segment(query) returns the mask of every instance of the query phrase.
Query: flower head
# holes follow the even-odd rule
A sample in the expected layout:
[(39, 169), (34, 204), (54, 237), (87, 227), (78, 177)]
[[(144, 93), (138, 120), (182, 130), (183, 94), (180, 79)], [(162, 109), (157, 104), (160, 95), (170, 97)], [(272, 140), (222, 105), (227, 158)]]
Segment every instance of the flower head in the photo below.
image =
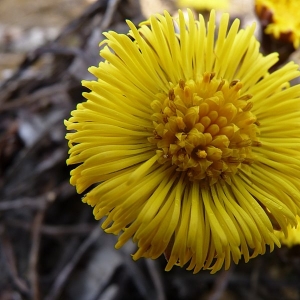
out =
[(202, 16), (196, 21), (189, 10), (188, 21), (179, 10), (179, 19), (174, 19), (167, 13), (153, 16), (137, 29), (129, 20), (130, 33), (126, 35), (113, 32), (104, 33), (107, 39), (101, 44), (105, 47), (99, 52), (106, 61), (88, 70), (97, 77), (97, 81), (83, 81), (83, 85), (91, 90), (84, 94), (87, 101), (78, 105), (65, 125), (70, 132), (65, 136), (69, 140), (70, 154), (67, 164), (79, 164), (71, 173), (71, 184), (76, 186), (78, 193), (92, 187), (82, 200), (94, 207), (94, 215), (96, 219), (106, 218), (102, 226), (107, 233), (120, 234), (116, 248), (122, 247), (131, 237), (139, 248), (132, 258), (146, 257), (155, 259), (164, 253), (169, 261), (165, 270), (169, 270), (176, 264), (197, 272), (202, 269), (210, 269), (214, 273), (224, 265), (228, 268), (232, 259), (236, 263), (244, 256), (245, 261), (266, 251), (266, 246), (280, 245), (273, 228), (280, 229), (287, 233), (287, 224), (296, 225), (295, 215), (300, 212), (300, 159), (299, 152), (300, 130), (300, 85), (290, 87), (289, 81), (300, 76), (297, 65), (290, 63), (271, 74), (267, 71), (277, 62), (277, 53), (264, 56), (259, 52), (259, 44), (254, 36), (255, 25), (239, 31), (239, 20), (235, 20), (229, 28), (229, 14), (222, 14), (219, 30), (216, 30), (215, 14), (212, 10), (207, 27)]
[(178, 0), (177, 2), (179, 6), (193, 8), (200, 11), (203, 10), (222, 9), (227, 9), (229, 5), (229, 4), (228, 0)]
[(299, 0), (255, 0), (255, 6), (256, 12), (258, 16), (262, 21), (264, 26), (266, 26), (265, 33), (272, 35), (275, 39), (285, 41), (293, 44), (295, 49), (299, 48), (300, 42), (300, 19)]

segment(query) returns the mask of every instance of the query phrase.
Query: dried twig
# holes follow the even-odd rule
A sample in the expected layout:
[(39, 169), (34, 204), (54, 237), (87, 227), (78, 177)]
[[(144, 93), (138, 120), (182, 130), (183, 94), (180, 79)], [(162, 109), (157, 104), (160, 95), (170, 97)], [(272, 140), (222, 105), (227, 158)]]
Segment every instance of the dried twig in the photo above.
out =
[(2, 258), (11, 279), (16, 288), (24, 295), (29, 296), (30, 292), (29, 288), (26, 283), (21, 277), (20, 279), (17, 269), (17, 265), (12, 245), (10, 241), (5, 234), (5, 230), (3, 226), (1, 226), (0, 229), (0, 235), (1, 247), (2, 251), (0, 251)]
[(156, 262), (150, 259), (146, 259), (146, 263), (151, 277), (156, 291), (156, 299), (159, 300), (164, 300), (166, 299), (164, 290), (163, 283), (161, 277), (161, 275), (158, 269), (157, 264)]
[(65, 284), (69, 276), (79, 261), (80, 259), (87, 250), (99, 237), (102, 232), (98, 224), (96, 227), (78, 249), (73, 257), (70, 261), (64, 268), (56, 279), (53, 285), (50, 289), (50, 293), (45, 297), (45, 300), (53, 300), (58, 299), (59, 295), (60, 295)]
[(137, 263), (127, 256), (125, 257), (124, 258), (125, 264), (129, 273), (133, 280), (137, 289), (142, 297), (142, 299), (149, 300), (155, 299), (155, 293), (152, 289), (146, 274), (144, 274), (144, 273)]
[(16, 209), (23, 209), (26, 207), (31, 208), (40, 209), (44, 207), (47, 201), (44, 196), (40, 196), (38, 197), (33, 198), (27, 197), (22, 198), (12, 201), (8, 201), (0, 202), (0, 211), (6, 211)]
[(262, 261), (260, 257), (258, 257), (255, 262), (254, 267), (252, 270), (250, 278), (250, 281), (251, 287), (248, 299), (256, 299), (257, 297), (257, 292), (258, 290), (260, 273), (262, 265)]
[(115, 13), (119, 3), (120, 3), (120, 0), (109, 0), (108, 3), (107, 9), (102, 22), (101, 27), (104, 28), (108, 28), (112, 21), (113, 17)]
[(32, 299), (35, 300), (40, 300), (39, 283), (39, 277), (37, 267), (39, 258), (39, 254), (41, 235), (41, 229), (44, 218), (48, 205), (56, 199), (56, 194), (52, 192), (48, 192), (45, 196), (43, 201), (44, 205), (36, 214), (32, 223), (32, 235), (31, 233), (32, 239), (31, 248), (29, 256), (29, 279), (31, 283)]
[(38, 101), (42, 98), (46, 97), (50, 97), (54, 94), (57, 93), (57, 94), (65, 92), (69, 86), (65, 83), (58, 83), (50, 86), (39, 88), (36, 92), (23, 96), (13, 99), (6, 103), (3, 103), (0, 107), (0, 112), (20, 108), (33, 103), (33, 102)]
[(32, 299), (34, 300), (38, 300), (40, 299), (39, 288), (39, 280), (37, 268), (38, 260), (39, 256), (40, 242), (41, 233), (40, 232), (41, 227), (44, 217), (46, 209), (45, 207), (44, 209), (37, 212), (32, 224), (32, 240), (31, 249), (29, 257), (29, 278), (31, 285), (32, 295)]
[[(95, 224), (90, 223), (92, 224), (86, 224), (64, 225), (60, 226), (50, 225), (42, 225), (40, 229), (41, 234), (51, 236), (61, 236), (74, 234), (76, 235), (83, 234), (85, 235), (89, 233), (94, 229), (95, 225)], [(31, 230), (31, 223), (17, 220), (18, 219), (9, 219), (5, 221), (5, 222), (8, 226), (25, 230)]]
[(214, 284), (213, 288), (211, 292), (207, 298), (207, 300), (220, 300), (223, 294), (226, 289), (232, 274), (233, 269), (232, 265), (230, 269), (229, 267), (229, 270), (222, 270), (218, 275)]

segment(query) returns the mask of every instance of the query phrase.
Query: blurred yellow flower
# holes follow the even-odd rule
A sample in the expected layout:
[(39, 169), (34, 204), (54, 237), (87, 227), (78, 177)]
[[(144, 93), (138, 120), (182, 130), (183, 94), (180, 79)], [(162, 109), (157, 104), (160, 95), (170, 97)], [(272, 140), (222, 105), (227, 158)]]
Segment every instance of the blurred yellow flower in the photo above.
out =
[(288, 235), (286, 236), (284, 236), (283, 232), (280, 231), (276, 233), (278, 237), (282, 244), (286, 245), (289, 247), (295, 246), (296, 245), (300, 245), (300, 217), (298, 216), (297, 215), (297, 220), (298, 224), (296, 228), (289, 225), (288, 228)]
[(256, 12), (262, 23), (266, 26), (265, 33), (272, 35), (276, 39), (288, 42), (293, 44), (295, 49), (299, 48), (300, 40), (300, 4), (299, 0), (255, 0), (255, 6)]
[[(130, 33), (126, 35), (111, 31), (103, 34), (108, 38), (100, 45), (105, 45), (100, 54), (106, 60), (97, 67), (92, 67), (88, 70), (97, 77), (97, 81), (82, 81), (91, 92), (83, 94), (87, 101), (78, 105), (65, 123), (69, 132), (66, 136), (70, 146), (68, 164), (78, 165), (71, 172), (71, 184), (75, 185), (79, 194), (90, 188), (83, 201), (94, 207), (93, 213), (96, 219), (106, 218), (102, 226), (107, 233), (120, 234), (116, 248), (122, 247), (131, 237), (138, 248), (132, 259), (143, 257), (155, 259), (164, 253), (168, 260), (166, 270), (170, 270), (175, 264), (197, 272), (202, 269), (210, 269), (213, 274), (224, 265), (227, 270), (232, 260), (237, 264), (243, 255), (245, 261), (265, 252), (268, 244), (272, 252), (274, 245), (281, 246), (273, 230), (281, 228), (286, 235), (288, 225), (296, 225), (295, 215), (300, 212), (300, 158), (299, 153), (300, 131), (300, 85), (290, 87), (289, 81), (300, 76), (297, 64), (290, 63), (271, 74), (267, 71), (279, 60), (276, 53), (264, 57), (259, 51), (259, 44), (254, 36), (255, 25), (240, 31), (238, 18), (229, 27), (229, 14), (222, 14), (219, 30), (216, 30), (215, 14), (212, 10), (207, 27), (202, 16), (196, 21), (189, 9), (186, 20), (181, 10), (176, 20), (167, 13), (153, 16), (137, 29), (129, 20)], [(174, 21), (178, 25), (179, 33), (174, 29)]]
[(223, 9), (227, 9), (229, 5), (229, 1), (227, 0), (178, 0), (177, 3), (178, 6), (182, 7), (186, 7), (193, 8), (200, 11), (203, 10), (207, 10), (218, 9), (222, 10)]

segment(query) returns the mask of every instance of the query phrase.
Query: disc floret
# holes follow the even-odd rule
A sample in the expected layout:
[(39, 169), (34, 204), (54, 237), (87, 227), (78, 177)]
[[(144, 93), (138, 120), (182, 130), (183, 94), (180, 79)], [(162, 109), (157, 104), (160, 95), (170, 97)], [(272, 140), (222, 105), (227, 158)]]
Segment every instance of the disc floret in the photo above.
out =
[(215, 78), (215, 73), (205, 72), (203, 76), (195, 80), (181, 80), (170, 88), (168, 95), (162, 93), (158, 95), (151, 105), (154, 112), (152, 116), (154, 127), (154, 135), (148, 140), (157, 145), (158, 162), (162, 164), (169, 162), (178, 167), (176, 171), (185, 171), (191, 180), (209, 181), (212, 185), (220, 179), (230, 181), (230, 175), (235, 173), (245, 165), (249, 165), (253, 160), (252, 147), (260, 144), (258, 140), (258, 124), (256, 116), (251, 111), (253, 104), (249, 100), (253, 97), (249, 94), (241, 95), (242, 83), (238, 80), (228, 81), (224, 79)]

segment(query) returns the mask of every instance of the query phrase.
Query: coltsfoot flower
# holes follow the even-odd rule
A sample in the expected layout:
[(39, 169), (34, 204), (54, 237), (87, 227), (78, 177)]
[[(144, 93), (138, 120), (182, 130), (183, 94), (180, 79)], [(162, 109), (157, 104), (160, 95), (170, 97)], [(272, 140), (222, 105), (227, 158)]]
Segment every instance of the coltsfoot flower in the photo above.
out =
[(258, 16), (261, 20), (265, 27), (265, 33), (272, 35), (275, 39), (280, 40), (286, 42), (292, 43), (295, 49), (299, 48), (300, 42), (300, 19), (299, 0), (255, 0), (255, 9)]
[(97, 81), (82, 81), (91, 92), (83, 94), (88, 101), (79, 104), (65, 123), (69, 132), (66, 136), (70, 146), (68, 164), (78, 165), (71, 172), (71, 184), (76, 186), (79, 194), (90, 188), (83, 201), (94, 207), (93, 213), (96, 219), (106, 218), (102, 226), (106, 232), (120, 235), (115, 247), (119, 248), (132, 238), (138, 248), (132, 259), (143, 257), (155, 259), (164, 253), (168, 260), (166, 270), (170, 270), (174, 265), (185, 266), (196, 273), (202, 269), (210, 269), (213, 274), (224, 265), (229, 268), (231, 261), (238, 263), (242, 256), (246, 262), (251, 258), (264, 253), (268, 244), (272, 252), (275, 245), (281, 245), (273, 229), (280, 229), (287, 235), (287, 225), (296, 226), (296, 216), (300, 211), (300, 157), (299, 153), (300, 131), (300, 85), (290, 86), (289, 81), (300, 76), (297, 65), (291, 62), (273, 73), (267, 71), (279, 60), (276, 53), (264, 57), (259, 51), (259, 44), (254, 35), (255, 25), (239, 31), (239, 20), (235, 20), (229, 28), (229, 14), (222, 14), (219, 30), (216, 30), (215, 14), (212, 10), (207, 27), (202, 16), (196, 21), (189, 10), (187, 21), (180, 10), (178, 19), (174, 19), (166, 12), (162, 15), (154, 15), (137, 29), (131, 22), (127, 21), (130, 30), (128, 36), (111, 31), (103, 34), (108, 38), (102, 43), (103, 48), (100, 53), (105, 60), (96, 67), (92, 67), (88, 70), (97, 77)]

